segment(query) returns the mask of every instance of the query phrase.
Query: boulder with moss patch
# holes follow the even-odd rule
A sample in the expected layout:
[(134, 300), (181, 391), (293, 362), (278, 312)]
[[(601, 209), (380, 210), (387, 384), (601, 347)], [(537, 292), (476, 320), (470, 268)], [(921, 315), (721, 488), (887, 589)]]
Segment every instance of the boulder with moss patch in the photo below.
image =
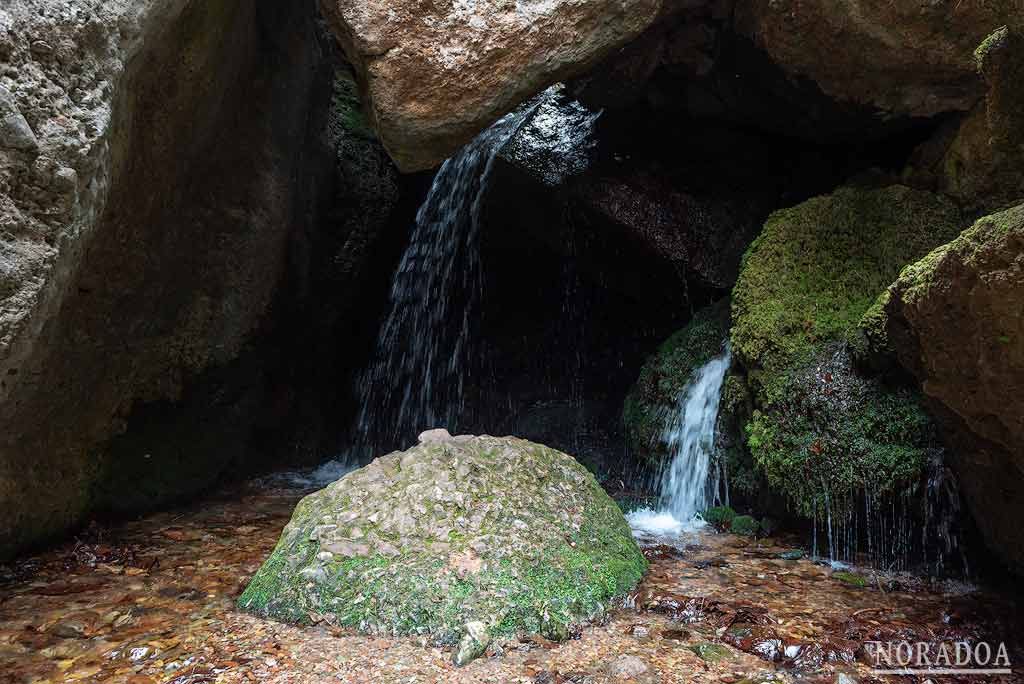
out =
[(903, 271), (862, 323), (877, 341), (875, 346), (890, 350), (920, 382), (924, 393), (934, 404), (947, 435), (957, 446), (954, 463), (969, 505), (989, 546), (1020, 571), (1024, 571), (1024, 535), (1018, 522), (1024, 509), (1024, 399), (1024, 318), (1021, 314), (1024, 297), (1024, 203), (1005, 211), (982, 218), (956, 238)]
[(752, 392), (754, 411), (746, 427), (750, 452), (773, 488), (784, 493), (798, 512), (810, 517), (830, 506), (833, 513), (859, 492), (884, 493), (918, 480), (928, 450), (936, 445), (935, 432), (913, 389), (891, 386), (874, 377), (865, 377), (854, 364), (850, 344), (859, 340), (858, 323), (888, 282), (904, 267), (956, 233), (959, 217), (957, 207), (937, 195), (900, 186), (877, 189), (847, 188), (773, 214), (748, 252), (733, 297), (732, 345)]
[(238, 601), (249, 612), (302, 624), (321, 618), (368, 633), (387, 635), (422, 635), (442, 644), (457, 644), (474, 622), (486, 625), (487, 638), (536, 633), (555, 639), (566, 639), (573, 627), (602, 615), (611, 600), (636, 586), (647, 565), (620, 510), (582, 465), (564, 453), (517, 438), (452, 436), (439, 431), (425, 434), (419, 446), (385, 456), (300, 501), (277, 546)]

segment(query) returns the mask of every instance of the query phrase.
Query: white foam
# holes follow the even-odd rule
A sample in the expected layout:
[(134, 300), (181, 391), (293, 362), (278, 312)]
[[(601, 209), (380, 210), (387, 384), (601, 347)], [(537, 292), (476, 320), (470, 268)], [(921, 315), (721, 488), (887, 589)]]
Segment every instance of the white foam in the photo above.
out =
[(632, 512), (626, 516), (635, 536), (649, 535), (658, 537), (677, 536), (686, 533), (696, 532), (706, 527), (707, 523), (697, 516), (687, 521), (681, 521), (667, 511), (658, 511), (648, 508), (643, 508)]
[(298, 471), (287, 471), (274, 474), (268, 478), (271, 483), (304, 489), (320, 489), (334, 482), (353, 470), (354, 466), (338, 460), (331, 460), (313, 469)]

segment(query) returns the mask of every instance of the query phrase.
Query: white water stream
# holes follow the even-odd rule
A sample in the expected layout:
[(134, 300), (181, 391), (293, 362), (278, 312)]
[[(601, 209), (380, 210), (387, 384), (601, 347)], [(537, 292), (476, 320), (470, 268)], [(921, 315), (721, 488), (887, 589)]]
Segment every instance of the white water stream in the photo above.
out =
[(708, 478), (713, 453), (715, 430), (724, 379), (730, 363), (730, 353), (727, 346), (725, 351), (697, 370), (678, 396), (676, 409), (668, 414), (662, 439), (668, 448), (670, 459), (661, 477), (659, 506), (657, 510), (648, 508), (635, 511), (627, 517), (635, 531), (659, 535), (670, 535), (697, 529), (705, 525), (698, 515), (706, 509), (711, 499)]

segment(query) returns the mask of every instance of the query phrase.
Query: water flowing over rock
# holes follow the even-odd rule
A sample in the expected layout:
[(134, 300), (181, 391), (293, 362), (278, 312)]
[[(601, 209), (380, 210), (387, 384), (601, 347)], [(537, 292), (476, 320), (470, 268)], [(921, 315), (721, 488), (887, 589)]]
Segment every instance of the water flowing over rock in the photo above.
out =
[(384, 144), (401, 169), (408, 171), (430, 168), (447, 157), (497, 119), (546, 87), (583, 71), (642, 32), (658, 17), (662, 0), (521, 0), (513, 3), (500, 0), (474, 0), (439, 4), (381, 0), (321, 0), (321, 5), (347, 55), (361, 76), (373, 123)]
[[(672, 457), (662, 476), (661, 503), (677, 520), (688, 521), (705, 510), (709, 502), (709, 471), (714, 450), (715, 434), (723, 383), (731, 361), (728, 346), (723, 353), (696, 371), (683, 393), (679, 395), (677, 411), (673, 412), (665, 428), (664, 438)], [(710, 487), (713, 492), (718, 487)]]
[(426, 636), (441, 643), (456, 644), (468, 633), (460, 658), (473, 657), (490, 637), (539, 633), (561, 641), (569, 636), (571, 627), (602, 616), (610, 600), (634, 587), (647, 566), (619, 509), (585, 468), (566, 454), (518, 438), (455, 436), (434, 430), (418, 446), (382, 457), (303, 500), (297, 507), (276, 548), (238, 600), (242, 609), (298, 623), (321, 619), (374, 634)]
[(375, 360), (360, 383), (361, 407), (356, 430), (360, 445), (375, 453), (378, 447), (393, 448), (422, 429), (436, 425), (457, 426), (463, 403), (464, 380), (473, 367), (471, 331), (482, 289), (479, 239), (481, 205), (496, 155), (534, 108), (527, 105), (523, 110), (506, 116), (479, 136), (440, 168), (419, 214), (408, 245), (392, 281), (390, 311), (379, 333)]

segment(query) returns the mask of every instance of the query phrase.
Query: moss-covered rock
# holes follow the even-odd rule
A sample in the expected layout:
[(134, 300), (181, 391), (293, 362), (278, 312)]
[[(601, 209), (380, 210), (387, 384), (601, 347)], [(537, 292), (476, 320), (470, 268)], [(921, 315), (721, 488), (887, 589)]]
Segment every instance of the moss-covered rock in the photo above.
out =
[(988, 544), (1019, 571), (1024, 573), (1024, 538), (1019, 521), (1024, 510), (1024, 378), (1024, 318), (1021, 314), (1024, 297), (1024, 203), (1013, 208), (982, 218), (956, 238), (904, 270), (862, 322), (862, 327), (871, 330), (877, 348), (893, 352), (901, 365), (918, 379), (955, 447), (952, 461), (968, 503)]
[(734, 509), (728, 506), (718, 506), (707, 509), (701, 513), (701, 517), (709, 524), (719, 528), (724, 528), (728, 526), (737, 515)]
[(637, 380), (624, 402), (623, 417), (630, 446), (634, 454), (654, 466), (660, 465), (667, 454), (667, 447), (663, 440), (666, 413), (675, 409), (678, 397), (696, 370), (721, 353), (728, 334), (729, 318), (729, 306), (727, 298), (697, 313), (687, 326), (670, 337), (645, 363)]
[(745, 370), (754, 408), (746, 427), (748, 447), (754, 461), (776, 491), (783, 492), (798, 512), (809, 517), (828, 508), (836, 512), (861, 490), (882, 494), (916, 480), (936, 439), (931, 422), (913, 390), (888, 386), (877, 378), (863, 377), (853, 362), (850, 345), (861, 340), (858, 324), (891, 278), (895, 278), (901, 269), (956, 233), (959, 217), (957, 207), (936, 195), (897, 185), (881, 189), (845, 188), (773, 214), (745, 257), (744, 266), (733, 294), (733, 327), (730, 335), (735, 356)]
[(960, 219), (955, 205), (937, 195), (896, 185), (881, 189), (841, 188), (831, 195), (814, 198), (794, 207), (774, 212), (745, 256), (743, 268), (733, 292), (731, 340), (735, 357), (746, 367), (758, 401), (767, 404), (780, 396), (787, 374), (811, 361), (819, 344), (837, 340), (848, 341), (854, 337), (860, 318), (906, 264), (916, 261), (938, 245), (956, 235)]
[(374, 634), (427, 636), (440, 643), (455, 644), (471, 622), (483, 622), (490, 637), (535, 632), (556, 639), (567, 638), (572, 625), (583, 623), (603, 613), (610, 600), (635, 586), (647, 566), (618, 507), (584, 468), (568, 455), (518, 438), (450, 437), (445, 433), (408, 450), (387, 455), (300, 501), (278, 544), (238, 601), (243, 610), (300, 624), (325, 615), (331, 622)]

